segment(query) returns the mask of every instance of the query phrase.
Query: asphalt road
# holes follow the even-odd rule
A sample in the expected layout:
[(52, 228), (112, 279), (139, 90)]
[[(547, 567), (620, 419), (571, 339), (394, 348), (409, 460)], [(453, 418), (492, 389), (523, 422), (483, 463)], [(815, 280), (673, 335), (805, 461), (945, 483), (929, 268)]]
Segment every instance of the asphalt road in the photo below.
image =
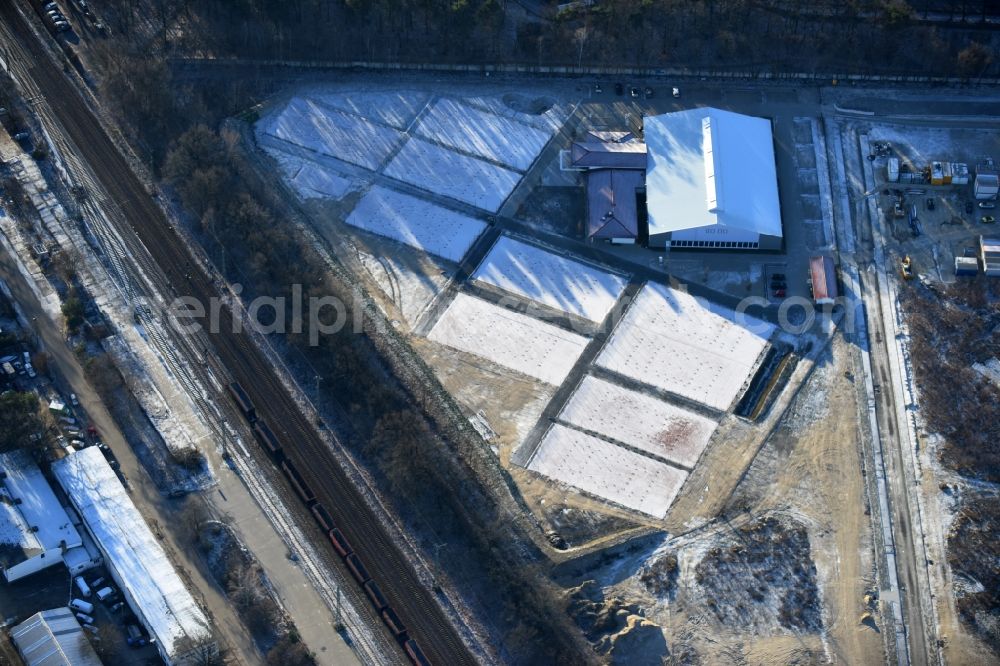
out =
[[(287, 391), (268, 361), (248, 335), (233, 333), (232, 313), (223, 307), (218, 334), (210, 336), (215, 353), (232, 377), (243, 385), (261, 414), (274, 428), (286, 452), (344, 533), (407, 627), (434, 664), (472, 664), (474, 660), (433, 596), (433, 592), (423, 586), (410, 564)], [(61, 131), (74, 145), (122, 216), (112, 216), (120, 234), (139, 241), (129, 245), (135, 255), (148, 250), (162, 286), (170, 285), (177, 295), (192, 296), (205, 303), (220, 295), (211, 277), (203, 272), (82, 97), (24, 22), (11, 0), (0, 0), (0, 16), (16, 39), (5, 54), (20, 64), (28, 73), (60, 127), (47, 129)], [(133, 255), (132, 259), (146, 265), (143, 257)]]

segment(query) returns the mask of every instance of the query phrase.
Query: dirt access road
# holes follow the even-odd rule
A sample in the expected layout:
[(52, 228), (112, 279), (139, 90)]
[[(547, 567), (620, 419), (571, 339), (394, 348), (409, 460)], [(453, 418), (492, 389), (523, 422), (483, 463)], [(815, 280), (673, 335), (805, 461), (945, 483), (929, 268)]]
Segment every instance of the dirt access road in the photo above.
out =
[[(847, 664), (868, 664), (881, 662), (884, 658), (882, 639), (872, 627), (861, 623), (860, 618), (865, 609), (863, 600), (866, 590), (875, 587), (871, 519), (866, 510), (865, 490), (862, 475), (860, 434), (857, 419), (852, 416), (858, 412), (858, 388), (845, 372), (855, 376), (854, 349), (838, 334), (788, 413), (782, 430), (777, 431), (768, 446), (774, 447), (780, 470), (753, 511), (780, 509), (802, 516), (809, 527), (811, 547), (821, 586), (827, 647), (834, 661)], [(795, 433), (795, 441), (787, 440), (788, 433)], [(786, 446), (792, 447), (786, 453), (780, 452)]]

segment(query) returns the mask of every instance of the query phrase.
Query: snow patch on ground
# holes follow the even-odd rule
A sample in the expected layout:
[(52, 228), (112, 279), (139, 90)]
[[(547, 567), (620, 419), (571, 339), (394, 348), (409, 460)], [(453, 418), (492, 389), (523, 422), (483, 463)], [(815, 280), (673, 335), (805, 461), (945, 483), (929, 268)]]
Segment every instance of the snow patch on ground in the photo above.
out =
[(555, 104), (543, 113), (535, 114), (514, 109), (504, 101), (503, 96), (481, 96), (464, 99), (462, 102), (479, 107), (492, 113), (554, 132), (558, 130), (570, 115), (571, 111), (563, 105)]
[(598, 365), (614, 372), (721, 410), (727, 409), (743, 385), (774, 329), (774, 325), (748, 317), (741, 317), (738, 324), (735, 312), (657, 283), (647, 283), (636, 298), (597, 360)]
[(372, 170), (377, 169), (404, 137), (400, 132), (346, 113), (322, 106), (310, 99), (295, 97), (279, 112), (263, 120), (258, 127), (259, 131), (296, 145)]
[(141, 360), (137, 358), (134, 349), (137, 341), (127, 341), (121, 336), (110, 336), (103, 341), (104, 346), (127, 381), (128, 389), (132, 393), (171, 451), (177, 453), (196, 448), (192, 440), (192, 434), (183, 424), (178, 421)]
[(977, 372), (1000, 388), (1000, 359), (992, 358), (983, 363), (976, 363), (971, 366)]
[(430, 98), (429, 94), (421, 92), (367, 92), (327, 93), (319, 92), (309, 95), (321, 104), (403, 130), (407, 128)]
[(689, 468), (694, 466), (715, 430), (717, 423), (708, 418), (649, 396), (592, 376), (586, 376), (560, 414), (559, 419), (576, 426), (629, 445)]
[(944, 128), (902, 126), (878, 124), (871, 127), (869, 131), (869, 141), (888, 141), (899, 151), (918, 161), (921, 166), (933, 160), (953, 159), (957, 156), (966, 153), (969, 147), (957, 138), (953, 129)]
[(428, 113), (421, 117), (415, 131), (419, 135), (459, 150), (505, 164), (521, 171), (527, 170), (552, 136), (552, 131), (546, 132), (524, 123), (468, 106), (447, 98), (441, 98), (434, 103)]
[(401, 242), (410, 246), (458, 263), (486, 227), (484, 222), (414, 197), (376, 186), (367, 193), (347, 219), (349, 225)]
[(479, 356), (500, 365), (550, 384), (557, 386), (563, 382), (589, 341), (586, 338), (519, 313), (510, 311), (480, 299), (460, 293), (435, 324), (428, 337), (432, 341)]
[(662, 519), (687, 476), (685, 472), (584, 433), (556, 424), (549, 430), (529, 464), (528, 469), (629, 508)]
[(518, 173), (478, 159), (459, 154), (423, 140), (411, 137), (384, 171), (386, 175), (421, 188), (495, 213), (520, 181)]
[(340, 199), (351, 190), (353, 182), (327, 168), (314, 163), (288, 154), (274, 148), (264, 148), (276, 160), (286, 180), (301, 198), (305, 199), (316, 198), (329, 198)]
[(473, 279), (525, 297), (546, 306), (596, 322), (602, 321), (614, 305), (626, 285), (624, 278), (563, 257), (536, 246), (503, 235), (496, 243), (474, 274)]

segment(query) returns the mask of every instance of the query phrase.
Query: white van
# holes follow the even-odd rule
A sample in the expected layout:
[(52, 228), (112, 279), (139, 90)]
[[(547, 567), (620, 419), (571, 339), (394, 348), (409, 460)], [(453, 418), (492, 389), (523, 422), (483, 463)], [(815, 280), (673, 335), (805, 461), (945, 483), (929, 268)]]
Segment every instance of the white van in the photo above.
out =
[(89, 586), (83, 577), (84, 576), (76, 576), (74, 581), (81, 594), (84, 598), (89, 598), (91, 595), (91, 590)]
[(73, 598), (68, 606), (75, 611), (84, 613), (88, 614), (93, 613), (94, 607), (91, 603), (78, 599)]
[(108, 586), (98, 590), (96, 594), (97, 598), (102, 602), (109, 598), (114, 594), (114, 589)]
[(90, 616), (83, 613), (76, 613), (77, 619), (83, 624), (89, 624), (94, 625), (94, 619)]

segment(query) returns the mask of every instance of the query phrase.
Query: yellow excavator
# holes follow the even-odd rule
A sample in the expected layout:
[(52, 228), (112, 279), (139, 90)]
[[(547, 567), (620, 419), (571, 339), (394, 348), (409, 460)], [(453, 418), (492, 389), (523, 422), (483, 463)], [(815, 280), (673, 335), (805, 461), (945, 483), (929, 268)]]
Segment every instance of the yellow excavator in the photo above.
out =
[(908, 280), (912, 279), (913, 275), (911, 258), (907, 255), (902, 258), (901, 263), (901, 274), (904, 280)]

